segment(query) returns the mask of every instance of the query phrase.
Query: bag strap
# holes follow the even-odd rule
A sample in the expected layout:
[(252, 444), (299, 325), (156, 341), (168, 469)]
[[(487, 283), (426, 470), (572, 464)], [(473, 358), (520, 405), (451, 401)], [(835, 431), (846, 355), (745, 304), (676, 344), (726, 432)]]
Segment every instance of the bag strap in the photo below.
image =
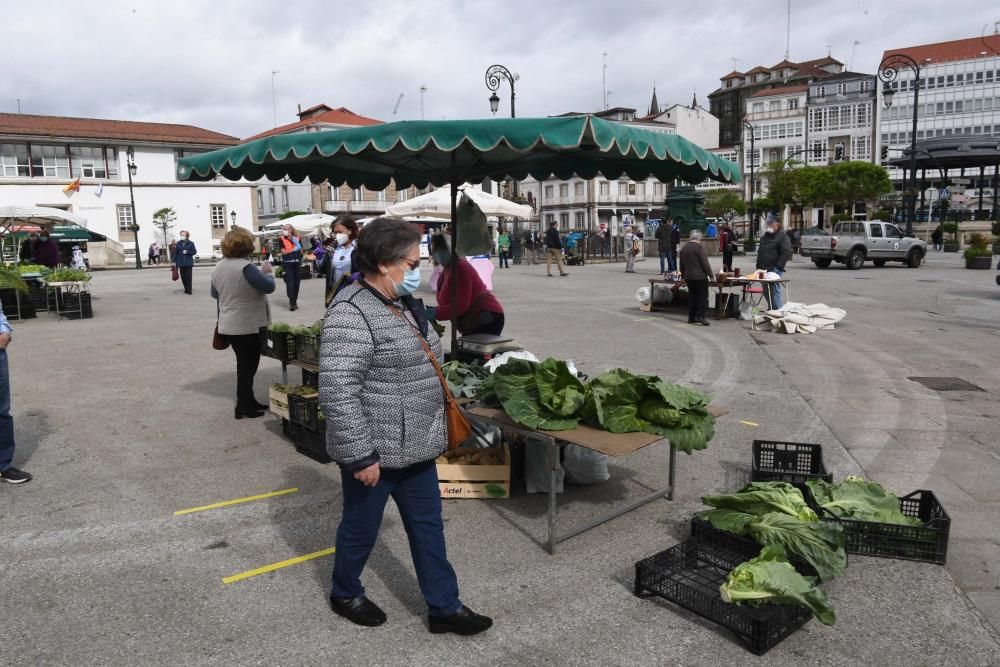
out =
[(389, 310), (407, 324), (414, 334), (419, 340), (428, 358), (431, 362), (435, 370), (442, 388), (446, 401), (454, 401), (454, 397), (451, 392), (443, 371), (437, 359), (429, 345), (423, 336), (413, 323), (408, 320), (398, 307), (388, 305)]

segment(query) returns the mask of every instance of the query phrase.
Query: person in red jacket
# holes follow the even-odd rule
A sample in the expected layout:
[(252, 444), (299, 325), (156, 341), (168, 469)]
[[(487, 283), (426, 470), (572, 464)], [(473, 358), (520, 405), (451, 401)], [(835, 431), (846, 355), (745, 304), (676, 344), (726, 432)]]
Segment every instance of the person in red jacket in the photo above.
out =
[[(462, 335), (481, 334), (501, 335), (504, 324), (504, 314), (502, 306), (494, 294), (488, 290), (474, 267), (464, 258), (458, 256), (456, 264), (452, 267), (452, 255), (443, 236), (437, 236), (433, 239), (432, 248), (433, 259), (444, 269), (436, 287), (438, 305), (429, 314), (432, 319), (442, 322), (451, 320), (454, 312), (456, 328)], [(456, 282), (456, 292), (453, 302), (452, 281)]]

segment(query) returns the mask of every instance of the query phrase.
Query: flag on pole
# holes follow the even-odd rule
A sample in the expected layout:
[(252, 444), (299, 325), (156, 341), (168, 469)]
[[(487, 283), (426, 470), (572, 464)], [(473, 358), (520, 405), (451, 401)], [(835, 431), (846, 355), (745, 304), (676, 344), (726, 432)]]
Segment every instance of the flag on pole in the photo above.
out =
[(95, 196), (99, 198), (102, 196), (104, 186), (103, 181), (100, 181), (97, 186), (95, 193)]
[(74, 192), (78, 192), (80, 189), (80, 178), (77, 178), (72, 182), (62, 189), (64, 193)]

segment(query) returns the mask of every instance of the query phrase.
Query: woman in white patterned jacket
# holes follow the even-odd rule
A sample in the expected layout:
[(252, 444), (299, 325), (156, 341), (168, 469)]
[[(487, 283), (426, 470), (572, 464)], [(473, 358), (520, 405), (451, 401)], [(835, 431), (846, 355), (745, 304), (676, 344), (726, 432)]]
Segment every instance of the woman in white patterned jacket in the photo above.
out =
[(411, 295), (420, 283), (419, 232), (411, 223), (378, 218), (362, 228), (353, 255), (363, 278), (339, 292), (327, 312), (322, 333), (319, 391), (327, 425), (327, 452), (340, 465), (343, 491), (343, 514), (338, 530), (330, 601), (332, 610), (359, 625), (376, 626), (386, 622), (386, 614), (366, 597), (360, 577), (378, 535), (385, 505), (391, 496), (398, 507), (408, 537), (418, 582), (428, 607), (429, 630), (434, 633), (476, 634), (490, 628), (493, 620), (468, 610), (459, 600), (457, 577), (447, 557), (435, 459), (446, 449), (447, 437), (442, 388), (429, 354), (441, 357), (441, 343), (423, 316), (423, 304)]

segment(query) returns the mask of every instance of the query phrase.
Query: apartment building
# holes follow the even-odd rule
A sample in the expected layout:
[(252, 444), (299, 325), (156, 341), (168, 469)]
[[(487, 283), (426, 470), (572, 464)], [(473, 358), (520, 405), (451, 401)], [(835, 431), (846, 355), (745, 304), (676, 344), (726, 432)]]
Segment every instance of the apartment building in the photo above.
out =
[(807, 103), (808, 111), (808, 124), (807, 128), (808, 150), (803, 161), (812, 166), (822, 166), (838, 161), (874, 161), (876, 156), (874, 149), (876, 141), (878, 92), (877, 79), (874, 75), (852, 72), (845, 72), (812, 82), (809, 87)]
[[(133, 226), (138, 223), (138, 243), (143, 259), (149, 245), (156, 241), (163, 244), (177, 238), (181, 229), (189, 230), (202, 258), (216, 254), (222, 237), (234, 223), (250, 226), (253, 216), (253, 184), (215, 180), (202, 183), (176, 180), (177, 159), (238, 144), (239, 138), (193, 126), (163, 123), (6, 113), (0, 113), (0, 205), (46, 206), (66, 210), (86, 219), (88, 230), (105, 239), (89, 242), (88, 256), (93, 267), (134, 261), (136, 234)], [(166, 232), (152, 225), (153, 212), (166, 207), (173, 208), (177, 219)], [(131, 150), (135, 170), (132, 178), (135, 206), (133, 210), (128, 175), (128, 155)]]

